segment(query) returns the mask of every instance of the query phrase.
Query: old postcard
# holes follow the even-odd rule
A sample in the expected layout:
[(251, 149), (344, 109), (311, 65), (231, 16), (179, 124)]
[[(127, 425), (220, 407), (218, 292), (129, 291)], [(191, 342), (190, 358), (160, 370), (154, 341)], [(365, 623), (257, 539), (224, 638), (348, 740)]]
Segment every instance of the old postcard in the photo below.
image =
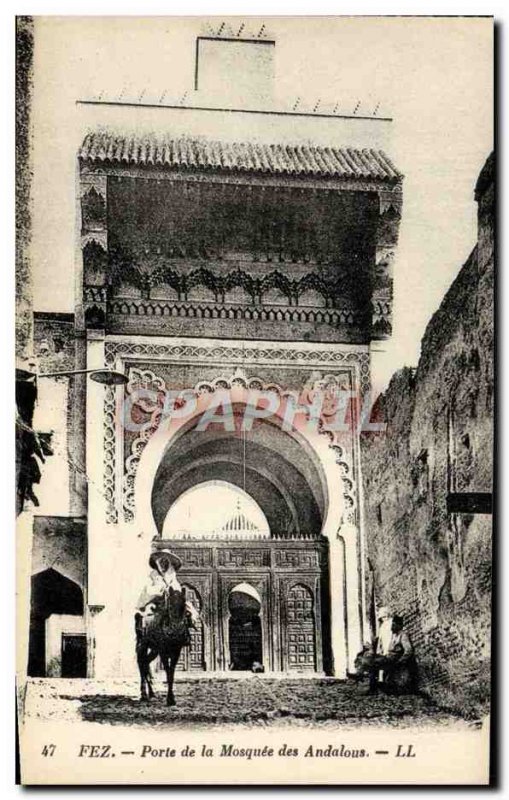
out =
[(487, 785), (490, 781), (492, 565), (494, 180), (493, 127), (493, 19), (485, 17), (18, 17), (16, 26), (17, 202), (17, 698), (22, 784), (384, 784)]

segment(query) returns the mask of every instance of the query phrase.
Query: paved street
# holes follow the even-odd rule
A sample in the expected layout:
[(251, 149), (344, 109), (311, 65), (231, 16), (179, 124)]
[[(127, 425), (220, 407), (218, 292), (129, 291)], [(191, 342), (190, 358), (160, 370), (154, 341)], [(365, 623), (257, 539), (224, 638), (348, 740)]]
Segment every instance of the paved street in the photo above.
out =
[(163, 683), (156, 686), (157, 696), (150, 704), (140, 704), (137, 681), (94, 682), (89, 680), (29, 679), (25, 697), (25, 708), (27, 716), (45, 719), (78, 719), (109, 724), (183, 727), (187, 725), (213, 726), (232, 725), (337, 727), (339, 723), (343, 729), (361, 725), (421, 728), (425, 727), (476, 726), (438, 708), (422, 697), (387, 697), (383, 695), (372, 697), (366, 695), (366, 685), (356, 686), (352, 683), (331, 679), (309, 678), (280, 678), (249, 675), (245, 677), (178, 678), (176, 684), (177, 708), (166, 708)]

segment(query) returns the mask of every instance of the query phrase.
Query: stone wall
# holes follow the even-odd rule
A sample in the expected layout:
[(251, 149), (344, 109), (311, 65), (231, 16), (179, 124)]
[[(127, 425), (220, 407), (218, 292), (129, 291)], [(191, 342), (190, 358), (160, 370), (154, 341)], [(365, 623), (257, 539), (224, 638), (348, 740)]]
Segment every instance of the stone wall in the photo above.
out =
[(368, 573), (373, 579), (377, 606), (388, 605), (393, 613), (401, 613), (416, 647), (423, 688), (445, 705), (475, 716), (489, 701), (491, 616), (491, 547), (492, 519), (490, 514), (450, 514), (447, 510), (447, 494), (472, 492), (488, 493), (492, 492), (494, 379), (493, 372), (493, 278), (494, 216), (493, 157), (489, 157), (477, 184), (475, 197), (478, 202), (478, 242), (425, 331), (417, 370), (404, 368), (394, 375), (386, 392), (378, 400), (378, 413), (388, 425), (385, 433), (363, 438), (362, 449), (366, 507)]
[(33, 321), (32, 316), (32, 279), (30, 257), (31, 227), (31, 185), (32, 173), (31, 144), (31, 109), (33, 82), (33, 19), (27, 16), (17, 16), (16, 21), (16, 191), (16, 267), (15, 271), (16, 289), (16, 356), (24, 360), (32, 356)]

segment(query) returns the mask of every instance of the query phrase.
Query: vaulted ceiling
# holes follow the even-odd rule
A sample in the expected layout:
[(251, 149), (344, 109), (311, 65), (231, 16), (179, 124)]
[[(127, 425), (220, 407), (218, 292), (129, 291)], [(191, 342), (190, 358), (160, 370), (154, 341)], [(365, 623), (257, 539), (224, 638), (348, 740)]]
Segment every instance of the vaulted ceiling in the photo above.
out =
[(210, 427), (203, 432), (193, 428), (183, 433), (168, 446), (157, 471), (152, 493), (152, 505), (155, 522), (161, 533), (168, 510), (180, 496), (191, 487), (209, 480), (224, 480), (245, 490), (258, 504), (265, 514), (273, 535), (288, 533), (317, 536), (321, 530), (326, 502), (320, 471), (312, 455), (291, 435), (269, 421), (260, 421), (251, 431), (244, 434), (245, 438), (238, 432), (227, 432), (221, 427)]

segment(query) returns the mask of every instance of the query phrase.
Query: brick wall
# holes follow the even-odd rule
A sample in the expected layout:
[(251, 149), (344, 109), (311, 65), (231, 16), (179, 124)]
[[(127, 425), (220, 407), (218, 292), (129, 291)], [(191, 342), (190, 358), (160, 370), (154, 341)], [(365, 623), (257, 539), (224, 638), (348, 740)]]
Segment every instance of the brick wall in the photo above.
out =
[(386, 392), (378, 400), (378, 411), (387, 424), (387, 433), (363, 437), (362, 450), (366, 505), (367, 555), (372, 566), (377, 605), (388, 605), (394, 613), (402, 613), (417, 650), (422, 686), (440, 702), (471, 715), (479, 713), (489, 700), (491, 613), (491, 515), (481, 514), (448, 514), (446, 500), (449, 492), (492, 492), (493, 440), (493, 275), (494, 219), (493, 157), (489, 158), (478, 180), (475, 197), (478, 202), (478, 244), (459, 273), (430, 322), (423, 338), (420, 359), (416, 370), (404, 368), (394, 375)]

